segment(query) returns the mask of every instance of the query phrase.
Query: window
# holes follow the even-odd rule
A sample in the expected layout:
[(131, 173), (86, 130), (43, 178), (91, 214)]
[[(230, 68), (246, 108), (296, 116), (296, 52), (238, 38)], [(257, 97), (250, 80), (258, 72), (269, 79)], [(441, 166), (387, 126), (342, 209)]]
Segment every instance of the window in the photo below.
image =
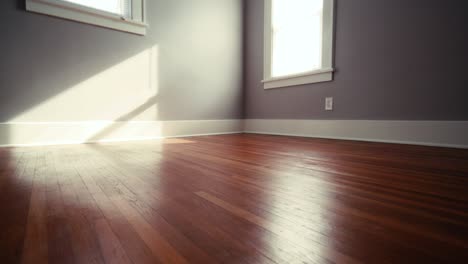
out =
[(72, 20), (109, 28), (141, 35), (146, 35), (146, 28), (144, 12), (145, 0), (56, 0), (26, 0), (26, 9), (29, 11), (54, 16)]
[(332, 81), (333, 75), (332, 61), (333, 41), (333, 0), (265, 0), (265, 37), (264, 85), (265, 89), (328, 81)]

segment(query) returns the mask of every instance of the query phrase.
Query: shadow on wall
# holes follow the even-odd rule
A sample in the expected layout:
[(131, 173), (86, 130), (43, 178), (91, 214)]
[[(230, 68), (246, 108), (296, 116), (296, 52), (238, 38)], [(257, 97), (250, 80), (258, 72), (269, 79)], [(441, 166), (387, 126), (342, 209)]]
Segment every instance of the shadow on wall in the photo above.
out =
[[(21, 144), (31, 142), (58, 143), (77, 143), (89, 140), (98, 141), (112, 136), (124, 138), (126, 133), (137, 134), (150, 128), (152, 137), (162, 131), (162, 124), (149, 124), (161, 120), (199, 120), (232, 119), (241, 117), (240, 99), (242, 94), (241, 85), (241, 9), (238, 3), (213, 0), (195, 1), (191, 4), (181, 0), (149, 2), (147, 11), (150, 27), (145, 37), (32, 13), (25, 11), (24, 0), (0, 2), (0, 26), (2, 58), (0, 65), (0, 145)], [(216, 40), (207, 43), (210, 37)], [(159, 53), (164, 48), (164, 57)], [(239, 8), (238, 13), (231, 11)]]

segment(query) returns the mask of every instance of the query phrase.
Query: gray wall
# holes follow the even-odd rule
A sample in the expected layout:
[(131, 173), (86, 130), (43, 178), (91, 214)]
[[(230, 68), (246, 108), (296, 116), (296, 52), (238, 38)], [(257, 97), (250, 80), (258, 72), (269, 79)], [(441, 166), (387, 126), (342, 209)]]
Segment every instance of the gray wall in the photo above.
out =
[[(242, 0), (157, 0), (148, 1), (149, 30), (147, 36), (143, 37), (52, 17), (24, 12), (24, 0), (11, 1), (0, 1), (0, 51), (0, 122), (9, 122), (23, 115), (21, 121), (65, 121), (131, 119), (147, 107), (155, 104), (159, 115), (139, 115), (137, 119), (179, 120), (240, 118), (244, 114), (247, 118), (338, 119), (467, 120), (468, 76), (465, 72), (468, 55), (467, 1), (405, 0), (337, 0), (335, 65), (337, 69), (334, 82), (268, 90), (264, 90), (261, 85), (263, 62), (263, 0), (244, 0), (244, 42), (242, 43)], [(92, 98), (94, 103), (91, 110), (64, 109), (52, 104), (51, 109), (64, 114), (53, 116), (38, 110), (36, 115), (24, 115), (70, 91), (79, 84), (155, 45), (158, 45), (158, 95), (137, 108), (135, 113), (123, 111), (121, 115), (108, 115), (109, 104), (131, 98), (133, 90), (130, 86), (126, 94), (112, 92), (112, 87), (94, 88), (108, 94), (107, 99), (84, 93), (73, 99), (84, 108)], [(323, 112), (324, 96), (333, 96), (335, 100), (335, 112)], [(244, 66), (242, 70), (242, 47), (244, 47)], [(242, 91), (242, 72), (244, 76), (244, 95)]]
[[(245, 17), (245, 114), (247, 118), (274, 119), (342, 119), (397, 120), (468, 120), (468, 76), (467, 72), (468, 52), (468, 2), (457, 0), (337, 0), (335, 63), (337, 71), (333, 82), (268, 90), (264, 90), (261, 84), (263, 64), (263, 0), (251, 0), (246, 2)], [(330, 112), (323, 111), (325, 96), (333, 96), (335, 101), (335, 111)]]
[[(149, 0), (147, 14), (150, 27), (145, 37), (27, 12), (24, 8), (24, 0), (0, 1), (0, 52), (0, 122), (9, 122), (22, 115), (21, 121), (72, 121), (117, 119), (129, 120), (156, 104), (158, 115), (144, 115), (138, 119), (179, 120), (212, 119), (233, 119), (242, 117), (242, 1), (238, 0)], [(112, 84), (106, 85), (101, 79), (101, 87), (92, 87), (101, 98), (96, 98), (83, 83), (91, 79), (95, 86), (100, 81), (94, 77), (156, 45), (159, 51), (158, 64), (158, 95), (141, 105), (134, 105), (134, 114), (130, 108), (119, 109), (114, 104), (112, 115), (107, 112), (113, 102), (132, 99), (132, 93), (137, 87), (126, 86), (127, 91), (113, 93)], [(80, 105), (81, 109), (69, 107), (70, 97), (75, 105)], [(116, 83), (127, 80), (125, 76), (117, 76)], [(89, 110), (88, 104), (92, 104), (93, 110)]]

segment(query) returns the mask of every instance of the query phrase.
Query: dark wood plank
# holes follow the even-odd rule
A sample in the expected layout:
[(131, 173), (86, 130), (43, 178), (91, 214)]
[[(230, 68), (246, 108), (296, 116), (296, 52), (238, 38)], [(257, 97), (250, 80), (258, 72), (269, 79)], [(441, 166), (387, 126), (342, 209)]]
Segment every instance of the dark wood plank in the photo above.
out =
[(95, 227), (98, 236), (102, 252), (106, 263), (110, 263), (123, 264), (132, 263), (123, 248), (120, 242), (108, 223), (105, 219), (96, 220)]
[(24, 238), (26, 231), (32, 188), (32, 181), (34, 176), (35, 162), (37, 154), (33, 151), (26, 153), (15, 150), (2, 151), (0, 148), (1, 159), (0, 180), (0, 225), (1, 229), (0, 234), (0, 259), (8, 263), (18, 263), (21, 261)]
[(34, 175), (33, 185), (30, 204), (27, 224), (22, 257), (22, 263), (37, 263), (39, 264), (48, 263), (48, 249), (47, 226), (47, 217), (46, 180), (47, 174), (44, 173), (44, 165), (45, 157), (43, 152), (37, 159), (36, 167)]

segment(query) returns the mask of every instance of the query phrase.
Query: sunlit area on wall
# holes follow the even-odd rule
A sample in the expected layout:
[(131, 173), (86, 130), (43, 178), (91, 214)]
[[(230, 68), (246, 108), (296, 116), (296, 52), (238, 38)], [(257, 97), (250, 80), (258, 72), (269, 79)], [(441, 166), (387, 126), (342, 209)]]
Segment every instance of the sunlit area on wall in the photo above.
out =
[[(11, 125), (10, 141), (15, 142), (15, 138), (41, 137), (29, 131), (25, 131), (23, 126), (15, 132), (15, 127), (22, 125), (34, 125), (47, 124), (47, 128), (61, 128), (56, 131), (66, 131), (66, 127), (73, 127), (75, 131), (68, 131), (75, 142), (94, 140), (99, 140), (101, 136), (106, 137), (113, 133), (119, 133), (119, 129), (127, 129), (124, 124), (132, 121), (132, 130), (148, 129), (148, 123), (158, 120), (158, 108), (157, 104), (158, 86), (158, 46), (153, 46), (91, 77), (72, 87), (65, 87), (63, 92), (18, 115), (9, 121)], [(52, 131), (45, 131), (49, 136)], [(133, 131), (126, 131), (126, 135)], [(154, 136), (154, 127), (151, 132)]]
[(322, 60), (322, 20), (323, 0), (273, 0), (272, 27), (272, 76), (276, 77), (312, 71), (321, 68)]

